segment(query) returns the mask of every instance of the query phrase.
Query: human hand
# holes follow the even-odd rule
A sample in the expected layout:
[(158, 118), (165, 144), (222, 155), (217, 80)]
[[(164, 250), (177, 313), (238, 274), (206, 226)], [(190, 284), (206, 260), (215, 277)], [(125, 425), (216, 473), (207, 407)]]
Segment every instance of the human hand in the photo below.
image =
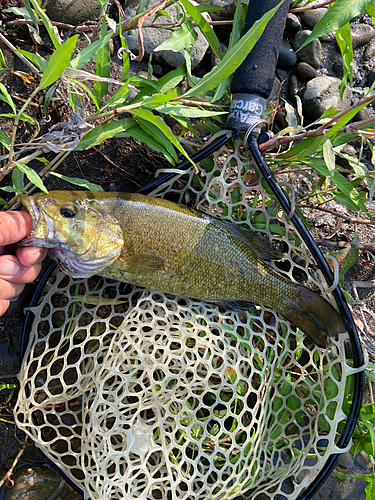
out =
[(30, 234), (32, 227), (31, 218), (27, 212), (9, 212), (0, 212), (0, 316), (3, 315), (9, 306), (9, 299), (16, 296), (21, 293), (24, 288), (24, 284), (35, 280), (39, 273), (41, 268), (41, 264), (47, 253), (47, 249), (43, 248), (29, 247), (17, 247), (15, 244)]

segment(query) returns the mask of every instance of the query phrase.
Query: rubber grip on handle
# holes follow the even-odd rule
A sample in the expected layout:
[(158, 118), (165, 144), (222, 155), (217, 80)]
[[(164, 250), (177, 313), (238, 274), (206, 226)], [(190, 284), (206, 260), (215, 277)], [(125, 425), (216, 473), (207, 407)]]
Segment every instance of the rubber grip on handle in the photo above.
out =
[[(272, 89), (274, 75), (289, 6), (289, 0), (284, 1), (267, 25), (262, 35), (248, 56), (234, 74), (232, 86), (232, 94), (255, 94), (266, 99), (268, 98)], [(278, 5), (280, 0), (249, 0), (248, 10), (244, 30), (244, 34), (251, 28), (255, 21), (259, 20), (265, 13)]]

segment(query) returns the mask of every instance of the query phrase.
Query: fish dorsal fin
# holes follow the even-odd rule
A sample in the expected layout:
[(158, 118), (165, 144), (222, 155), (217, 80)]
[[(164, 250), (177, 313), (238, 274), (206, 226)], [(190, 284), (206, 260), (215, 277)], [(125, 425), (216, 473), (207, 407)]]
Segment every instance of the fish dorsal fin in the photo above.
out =
[(277, 260), (281, 260), (283, 257), (283, 253), (277, 249), (264, 237), (256, 233), (251, 230), (236, 226), (237, 231), (244, 237), (249, 245), (255, 253), (258, 258), (263, 261)]
[(161, 256), (150, 254), (139, 254), (127, 256), (122, 253), (119, 259), (123, 265), (131, 267), (133, 271), (156, 271), (164, 268), (165, 264), (165, 259)]

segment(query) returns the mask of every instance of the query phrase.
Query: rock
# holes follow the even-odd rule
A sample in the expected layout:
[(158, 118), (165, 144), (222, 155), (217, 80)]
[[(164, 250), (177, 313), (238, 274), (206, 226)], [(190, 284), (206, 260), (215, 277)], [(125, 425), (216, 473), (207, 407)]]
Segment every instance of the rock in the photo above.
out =
[(294, 51), (290, 43), (283, 39), (282, 39), (279, 51), (279, 55), (277, 63), (277, 67), (286, 70), (290, 70), (296, 65), (297, 61), (297, 56)]
[(349, 158), (345, 158), (348, 157), (356, 157), (357, 153), (354, 147), (349, 144), (347, 144), (339, 151), (342, 156), (336, 155), (335, 158), (335, 163), (343, 168), (347, 170), (352, 171), (352, 167), (350, 164)]
[(356, 122), (362, 121), (367, 119), (370, 118), (370, 114), (367, 108), (363, 108), (353, 117), (353, 121)]
[[(321, 44), (319, 39), (315, 39), (315, 40), (297, 52), (297, 56), (303, 61), (307, 63), (316, 68), (320, 67), (321, 61)], [(292, 42), (293, 48), (297, 51), (307, 39), (311, 34), (311, 30), (302, 30), (297, 33)]]
[(322, 8), (314, 9), (309, 10), (300, 12), (300, 16), (303, 22), (308, 25), (308, 26), (313, 28), (322, 18), (326, 13), (327, 13), (328, 9), (323, 7)]
[(342, 78), (344, 69), (343, 68), (343, 62), (342, 58), (337, 58), (332, 64), (332, 70), (335, 75), (339, 78)]
[[(168, 30), (155, 28), (143, 28), (143, 43), (146, 59), (152, 52), (152, 61), (157, 64), (164, 62), (173, 67), (177, 67), (185, 62), (183, 51), (175, 52), (171, 50), (167, 50), (154, 52), (154, 50), (166, 40), (172, 34)], [(198, 36), (190, 56), (192, 68), (195, 68), (203, 58), (209, 45), (205, 38), (201, 33), (197, 27), (196, 29)], [(138, 29), (133, 29), (124, 34), (128, 44), (128, 48), (134, 53), (138, 54), (139, 47)], [(136, 14), (136, 6), (128, 6), (125, 10), (125, 14), (128, 19)], [(175, 22), (177, 13), (175, 5), (172, 5), (165, 9), (170, 15)], [(171, 22), (170, 18), (163, 19), (164, 16), (160, 16), (157, 22)], [(157, 3), (157, 0), (151, 0), (150, 5), (151, 6)], [(153, 18), (149, 17), (147, 22), (152, 22)], [(203, 14), (207, 19), (211, 19), (207, 14)], [(191, 3), (197, 5), (196, 1)]]
[(299, 91), (298, 80), (296, 76), (295, 75), (291, 75), (289, 80), (288, 87), (288, 99), (293, 103), (295, 103), (296, 100), (295, 97), (298, 93)]
[(321, 76), (313, 79), (307, 83), (305, 92), (303, 96), (303, 105), (304, 113), (313, 121), (317, 120), (326, 110), (333, 106), (339, 111), (349, 109), (351, 102), (351, 91), (349, 87), (345, 89), (342, 102), (340, 99), (339, 90), (340, 80), (332, 77)]
[(297, 32), (301, 30), (301, 24), (299, 18), (295, 15), (291, 13), (288, 13), (285, 27), (284, 34), (286, 38), (293, 38)]
[(353, 48), (357, 48), (366, 45), (373, 39), (375, 35), (375, 31), (373, 27), (367, 24), (362, 23), (358, 23), (351, 27), (351, 33), (353, 45)]
[(289, 125), (286, 119), (287, 113), (286, 109), (285, 107), (279, 109), (276, 114), (276, 119), (279, 125), (281, 130), (287, 128)]
[(98, 19), (100, 12), (100, 5), (98, 0), (50, 0), (46, 8), (46, 13), (51, 20), (74, 25), (78, 25), (86, 21)]
[(371, 87), (375, 80), (375, 70), (371, 70), (368, 75), (368, 86)]
[(368, 44), (365, 49), (363, 55), (363, 59), (366, 61), (374, 60), (375, 56), (375, 43), (370, 43), (372, 44)]
[(296, 75), (298, 76), (299, 80), (304, 82), (312, 79), (316, 77), (317, 73), (315, 69), (307, 63), (305, 62), (301, 62), (297, 65), (296, 70)]
[(210, 12), (211, 18), (215, 21), (229, 20), (233, 20), (233, 17), (235, 12), (236, 4), (234, 0), (211, 0), (208, 2), (205, 0), (197, 0), (199, 4), (206, 6), (208, 4), (225, 10), (220, 11), (216, 11)]

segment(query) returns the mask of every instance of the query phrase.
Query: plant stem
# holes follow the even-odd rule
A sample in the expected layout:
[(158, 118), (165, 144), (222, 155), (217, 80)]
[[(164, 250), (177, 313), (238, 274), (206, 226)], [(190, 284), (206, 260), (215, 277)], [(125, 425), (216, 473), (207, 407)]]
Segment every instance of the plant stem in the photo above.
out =
[(298, 208), (307, 208), (311, 209), (318, 210), (328, 213), (343, 219), (348, 222), (353, 224), (357, 223), (360, 224), (371, 225), (375, 225), (374, 221), (354, 218), (345, 215), (334, 210), (323, 207), (320, 205), (312, 204), (314, 203), (308, 204), (301, 204), (297, 203)]
[(42, 73), (39, 69), (34, 66), (26, 57), (19, 53), (17, 51), (16, 47), (12, 45), (12, 43), (8, 41), (6, 37), (3, 36), (0, 31), (0, 40), (14, 53), (23, 61), (23, 63), (27, 65), (31, 70), (33, 72), (39, 76), (41, 77)]
[(333, 3), (333, 0), (325, 0), (321, 3), (314, 4), (310, 4), (306, 6), (301, 7), (297, 7), (290, 9), (289, 8), (289, 13), (293, 13), (300, 12), (304, 11), (317, 9)]

